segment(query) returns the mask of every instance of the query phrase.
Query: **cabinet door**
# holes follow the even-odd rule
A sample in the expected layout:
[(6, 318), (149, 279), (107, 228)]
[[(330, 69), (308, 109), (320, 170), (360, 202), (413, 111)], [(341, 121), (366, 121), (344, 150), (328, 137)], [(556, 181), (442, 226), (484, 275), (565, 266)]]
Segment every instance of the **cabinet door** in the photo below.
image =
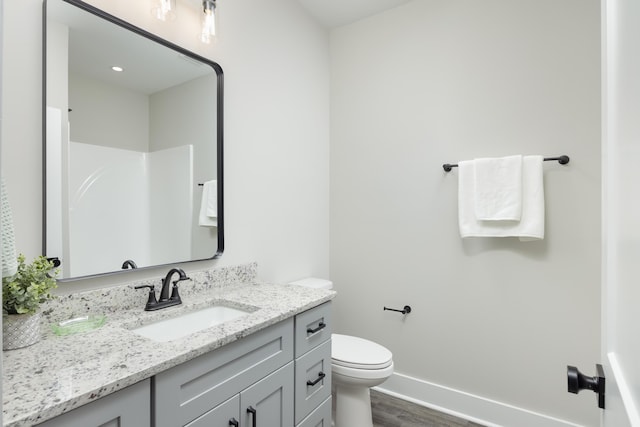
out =
[(306, 418), (297, 426), (299, 427), (332, 427), (331, 397), (329, 397), (319, 406)]
[(236, 394), (235, 396), (193, 421), (187, 424), (185, 427), (239, 427), (240, 396)]
[(142, 427), (151, 425), (150, 418), (151, 413), (150, 396), (150, 381), (146, 380), (104, 397), (94, 402), (85, 405), (38, 425), (40, 427)]
[(243, 420), (242, 427), (293, 427), (294, 375), (293, 361), (248, 388), (240, 394), (241, 400), (241, 416)]

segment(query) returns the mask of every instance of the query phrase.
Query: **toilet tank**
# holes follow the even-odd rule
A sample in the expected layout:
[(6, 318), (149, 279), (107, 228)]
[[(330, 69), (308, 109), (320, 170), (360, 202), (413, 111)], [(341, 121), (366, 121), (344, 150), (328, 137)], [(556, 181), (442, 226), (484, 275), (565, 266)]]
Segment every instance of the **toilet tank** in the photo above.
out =
[(289, 283), (289, 284), (311, 288), (320, 289), (332, 289), (333, 285), (332, 281), (325, 279), (310, 277), (302, 279)]

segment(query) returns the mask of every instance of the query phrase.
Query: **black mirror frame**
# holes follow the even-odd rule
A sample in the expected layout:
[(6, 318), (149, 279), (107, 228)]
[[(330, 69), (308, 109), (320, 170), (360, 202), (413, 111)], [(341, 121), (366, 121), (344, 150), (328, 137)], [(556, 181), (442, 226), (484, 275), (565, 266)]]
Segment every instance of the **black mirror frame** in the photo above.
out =
[[(211, 258), (207, 258), (141, 267), (135, 270), (143, 270), (170, 265), (216, 259), (222, 256), (224, 249), (224, 169), (223, 154), (224, 132), (224, 112), (223, 108), (224, 102), (224, 75), (221, 66), (217, 63), (144, 30), (132, 24), (80, 0), (61, 0), (64, 2), (79, 8), (134, 33), (173, 50), (181, 54), (210, 66), (214, 69), (217, 79), (217, 109), (216, 114), (217, 126), (216, 130), (217, 158), (217, 204), (218, 208), (217, 227), (217, 240), (218, 246), (215, 253)], [(43, 0), (43, 33), (42, 37), (43, 43), (42, 112), (42, 224), (42, 253), (46, 254), (47, 219), (46, 210), (46, 129), (47, 71), (46, 67), (47, 61), (47, 30), (47, 0)], [(62, 279), (58, 279), (59, 282), (67, 282), (94, 277), (99, 277), (107, 275), (124, 273), (133, 270), (126, 269)]]

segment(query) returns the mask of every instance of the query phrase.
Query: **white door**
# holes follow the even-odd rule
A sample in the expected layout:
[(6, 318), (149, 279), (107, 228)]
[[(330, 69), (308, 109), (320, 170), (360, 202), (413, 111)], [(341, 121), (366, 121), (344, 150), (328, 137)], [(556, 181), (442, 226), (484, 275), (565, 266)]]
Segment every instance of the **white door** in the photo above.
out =
[(640, 0), (602, 0), (603, 74), (603, 273), (602, 299), (602, 361), (606, 375), (606, 408), (602, 413), (602, 425), (608, 427), (640, 427), (640, 312)]

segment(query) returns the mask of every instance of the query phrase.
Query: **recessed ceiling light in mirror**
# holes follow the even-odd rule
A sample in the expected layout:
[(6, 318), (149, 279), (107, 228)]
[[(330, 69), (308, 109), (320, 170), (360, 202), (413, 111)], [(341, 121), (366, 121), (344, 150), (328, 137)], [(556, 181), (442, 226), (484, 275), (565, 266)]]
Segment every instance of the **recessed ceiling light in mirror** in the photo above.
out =
[(111, 69), (116, 72), (123, 72), (124, 70), (125, 69), (119, 66), (112, 66)]

